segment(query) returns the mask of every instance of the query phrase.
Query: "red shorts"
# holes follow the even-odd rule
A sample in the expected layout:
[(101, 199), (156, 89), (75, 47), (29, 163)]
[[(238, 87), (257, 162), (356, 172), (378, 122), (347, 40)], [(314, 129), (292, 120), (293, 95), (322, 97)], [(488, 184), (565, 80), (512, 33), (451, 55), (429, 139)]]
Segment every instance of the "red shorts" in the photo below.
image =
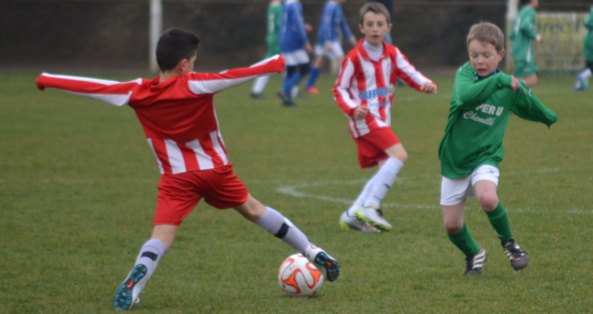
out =
[(389, 127), (384, 127), (372, 131), (366, 135), (354, 139), (358, 148), (358, 157), (361, 168), (368, 168), (373, 167), (378, 164), (379, 161), (386, 159), (389, 157), (385, 152), (386, 149), (396, 144), (400, 143), (400, 141), (394, 133)]
[(202, 171), (194, 171), (171, 175), (161, 175), (161, 181), (158, 185), (159, 192), (155, 216), (153, 225), (165, 224), (180, 225), (183, 220), (196, 206), (202, 197), (203, 197), (208, 204), (218, 209), (234, 208), (246, 202), (248, 197), (248, 190), (234, 173), (231, 166), (226, 166), (221, 168)]

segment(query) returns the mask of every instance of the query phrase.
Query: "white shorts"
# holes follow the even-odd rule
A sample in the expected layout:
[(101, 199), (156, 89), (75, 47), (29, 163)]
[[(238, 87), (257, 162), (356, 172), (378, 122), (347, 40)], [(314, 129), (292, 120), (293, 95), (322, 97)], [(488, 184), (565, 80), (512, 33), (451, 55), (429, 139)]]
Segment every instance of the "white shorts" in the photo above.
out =
[(486, 180), (495, 183), (498, 187), (499, 169), (491, 165), (482, 165), (475, 170), (469, 175), (455, 179), (451, 179), (446, 177), (442, 177), (441, 190), (441, 197), (440, 204), (443, 206), (452, 206), (460, 203), (467, 199), (471, 199), (477, 197), (473, 186), (479, 181)]
[(307, 51), (304, 49), (294, 51), (290, 52), (282, 52), (281, 54), (284, 59), (285, 59), (286, 65), (287, 66), (295, 66), (309, 63), (310, 60)]
[(329, 52), (325, 47), (325, 45), (317, 44), (315, 45), (314, 52), (316, 56), (324, 56), (328, 58), (334, 59), (339, 58), (344, 56), (344, 52), (339, 42), (340, 41), (334, 41), (330, 43), (332, 48)]

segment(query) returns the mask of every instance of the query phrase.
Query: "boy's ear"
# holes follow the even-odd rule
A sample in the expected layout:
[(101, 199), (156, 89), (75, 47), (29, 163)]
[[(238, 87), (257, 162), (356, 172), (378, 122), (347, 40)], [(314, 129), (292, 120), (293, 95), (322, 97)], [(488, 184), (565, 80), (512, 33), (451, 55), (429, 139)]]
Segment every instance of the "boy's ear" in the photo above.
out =
[(178, 64), (176, 68), (177, 68), (178, 71), (183, 72), (189, 65), (189, 60), (187, 59), (182, 59)]
[(505, 49), (503, 47), (499, 53), (500, 59), (502, 60), (506, 53)]

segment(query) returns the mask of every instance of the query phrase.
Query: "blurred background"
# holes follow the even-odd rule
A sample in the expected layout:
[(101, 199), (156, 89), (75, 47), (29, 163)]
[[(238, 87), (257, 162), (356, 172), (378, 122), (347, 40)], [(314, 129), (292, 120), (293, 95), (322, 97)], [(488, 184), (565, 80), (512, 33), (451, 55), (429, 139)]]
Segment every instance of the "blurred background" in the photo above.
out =
[[(149, 72), (150, 54), (149, 42), (150, 0), (0, 0), (0, 71), (72, 71)], [(403, 51), (414, 65), (426, 73), (452, 71), (466, 61), (465, 37), (471, 25), (480, 21), (488, 21), (497, 24), (506, 32), (507, 0), (394, 0), (392, 36), (395, 44)], [(217, 71), (233, 67), (247, 65), (261, 59), (265, 52), (266, 0), (162, 0), (162, 28), (179, 27), (194, 31), (202, 39), (196, 71)], [(579, 27), (579, 18), (588, 12), (593, 0), (574, 0), (568, 1), (540, 0), (538, 11), (538, 31), (543, 34), (547, 54), (558, 54), (559, 49), (570, 49), (574, 55), (571, 60), (549, 65), (549, 69), (580, 69), (584, 64), (581, 55), (584, 29)], [(324, 0), (301, 0), (305, 13), (305, 21), (315, 29), (308, 35), (313, 45)], [(358, 10), (367, 0), (348, 0), (343, 5), (345, 15), (353, 32), (360, 38), (358, 27)], [(560, 22), (546, 22), (539, 16), (546, 12), (570, 13), (568, 19), (577, 19), (567, 27)], [(343, 50), (348, 51), (352, 48), (345, 42)], [(545, 65), (539, 61), (540, 68)], [(565, 38), (560, 41), (553, 38)]]

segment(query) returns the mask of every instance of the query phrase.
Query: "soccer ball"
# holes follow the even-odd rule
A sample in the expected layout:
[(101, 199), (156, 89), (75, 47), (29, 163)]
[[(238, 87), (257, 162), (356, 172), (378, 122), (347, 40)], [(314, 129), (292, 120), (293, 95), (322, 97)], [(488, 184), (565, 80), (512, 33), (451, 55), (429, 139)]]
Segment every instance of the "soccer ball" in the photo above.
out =
[(320, 290), (324, 282), (324, 278), (320, 271), (305, 257), (301, 254), (293, 254), (285, 259), (280, 266), (278, 274), (278, 278), (281, 289), (290, 296), (313, 296)]

